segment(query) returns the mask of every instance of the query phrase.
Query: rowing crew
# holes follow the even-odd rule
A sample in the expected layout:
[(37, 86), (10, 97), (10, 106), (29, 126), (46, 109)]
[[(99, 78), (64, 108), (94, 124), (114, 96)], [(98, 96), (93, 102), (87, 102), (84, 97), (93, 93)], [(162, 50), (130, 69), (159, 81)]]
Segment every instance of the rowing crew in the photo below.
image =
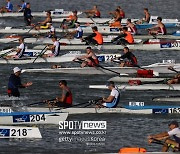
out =
[[(13, 74), (9, 77), (8, 88), (7, 92), (9, 97), (20, 97), (19, 87), (20, 88), (26, 88), (32, 86), (33, 83), (32, 82), (28, 82), (23, 84), (22, 85), (20, 76), (21, 74), (21, 69), (17, 67), (16, 66), (13, 70)], [(67, 82), (64, 80), (60, 80), (59, 83), (59, 87), (62, 91), (61, 97), (57, 97), (51, 101), (44, 101), (48, 103), (49, 107), (55, 107), (53, 106), (62, 107), (71, 107), (72, 105), (73, 97), (72, 93), (70, 89), (67, 85)], [(111, 92), (108, 98), (103, 98), (101, 102), (97, 104), (99, 108), (100, 107), (103, 107), (112, 108), (116, 107), (120, 99), (120, 93), (117, 87), (115, 87), (115, 85), (113, 81), (111, 81), (107, 83), (107, 86)]]

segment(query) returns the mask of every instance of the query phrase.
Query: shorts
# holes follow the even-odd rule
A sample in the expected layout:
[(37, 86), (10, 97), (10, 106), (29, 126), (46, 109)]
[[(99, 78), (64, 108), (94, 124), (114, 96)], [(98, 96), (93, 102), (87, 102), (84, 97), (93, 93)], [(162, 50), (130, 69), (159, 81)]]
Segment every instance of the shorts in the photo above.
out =
[(98, 59), (94, 59), (94, 61), (90, 60), (87, 65), (90, 67), (94, 67), (98, 65), (99, 63)]
[(57, 102), (56, 101), (55, 106), (59, 107), (63, 107), (67, 108), (72, 107), (72, 106), (73, 105), (62, 102)]

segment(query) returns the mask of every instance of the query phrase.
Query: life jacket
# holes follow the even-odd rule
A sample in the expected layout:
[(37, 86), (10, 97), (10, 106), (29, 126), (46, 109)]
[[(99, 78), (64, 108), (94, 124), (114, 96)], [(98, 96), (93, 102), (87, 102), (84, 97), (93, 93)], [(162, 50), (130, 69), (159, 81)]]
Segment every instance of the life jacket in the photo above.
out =
[(98, 31), (94, 32), (96, 33), (96, 36), (92, 39), (96, 40), (99, 45), (102, 45), (103, 43), (103, 38), (102, 33), (101, 35)]
[(126, 36), (125, 35), (125, 40), (129, 42), (127, 43), (133, 44), (134, 43), (134, 39), (131, 33), (132, 32), (125, 32)]
[(72, 105), (72, 94), (69, 88), (68, 87), (68, 92), (66, 96), (65, 103)]

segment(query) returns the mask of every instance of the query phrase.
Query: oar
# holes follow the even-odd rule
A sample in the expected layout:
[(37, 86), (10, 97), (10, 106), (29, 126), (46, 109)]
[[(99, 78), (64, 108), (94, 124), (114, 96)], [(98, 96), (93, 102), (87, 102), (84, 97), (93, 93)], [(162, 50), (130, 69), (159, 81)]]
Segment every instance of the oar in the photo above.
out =
[(4, 56), (5, 56), (10, 53), (14, 51), (14, 49), (10, 49), (12, 50), (8, 51), (5, 53), (1, 55), (0, 54), (0, 58), (3, 58), (4, 60)]
[(177, 73), (180, 73), (180, 72), (176, 70), (172, 67), (170, 67), (172, 66), (168, 67), (168, 69)]
[[(45, 49), (49, 46), (47, 45), (41, 50), (40, 54), (37, 55), (33, 62), (33, 63), (41, 56), (47, 51)], [(45, 51), (44, 52), (44, 50), (45, 50)]]

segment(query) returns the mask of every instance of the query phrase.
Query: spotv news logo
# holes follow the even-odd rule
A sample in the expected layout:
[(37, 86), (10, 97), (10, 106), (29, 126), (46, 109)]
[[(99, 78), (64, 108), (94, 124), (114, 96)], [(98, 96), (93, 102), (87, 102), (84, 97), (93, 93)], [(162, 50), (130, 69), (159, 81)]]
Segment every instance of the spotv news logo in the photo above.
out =
[(67, 129), (71, 130), (75, 129), (78, 130), (76, 129), (83, 130), (91, 130), (100, 129), (102, 130), (107, 129), (107, 122), (105, 121), (60, 121), (59, 124), (59, 129), (64, 130), (62, 129)]

